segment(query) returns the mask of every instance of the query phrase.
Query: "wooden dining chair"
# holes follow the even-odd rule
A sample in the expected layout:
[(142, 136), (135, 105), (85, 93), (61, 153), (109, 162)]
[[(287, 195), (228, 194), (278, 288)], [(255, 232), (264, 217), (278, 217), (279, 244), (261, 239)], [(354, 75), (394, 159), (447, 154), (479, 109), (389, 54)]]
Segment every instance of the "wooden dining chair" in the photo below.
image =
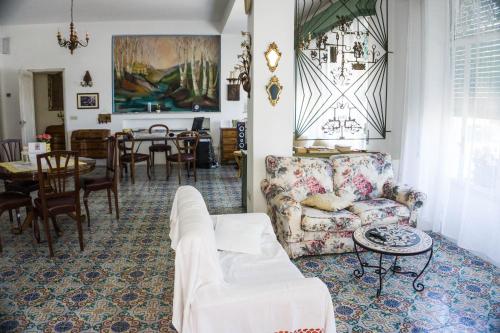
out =
[(97, 191), (106, 190), (108, 199), (109, 213), (112, 214), (112, 209), (111, 192), (113, 192), (115, 205), (116, 217), (118, 221), (119, 217), (118, 192), (118, 174), (117, 141), (117, 137), (113, 136), (107, 139), (106, 173), (104, 177), (86, 177), (82, 178), (82, 187), (84, 191), (83, 200), (87, 216), (88, 226), (90, 229), (90, 214), (88, 204), (88, 198), (91, 192)]
[[(22, 144), (20, 139), (8, 139), (4, 140), (0, 140), (0, 162), (11, 162), (18, 161), (22, 159), (21, 154), (21, 148)], [(37, 191), (39, 187), (37, 180), (4, 180), (4, 187), (7, 192), (16, 192), (28, 195), (32, 192)], [(11, 222), (13, 222), (13, 216), (12, 211), (14, 210), (9, 210), (9, 217)], [(17, 217), (19, 222), (19, 214), (18, 209), (16, 212), (18, 216)]]
[[(51, 234), (49, 228), (49, 217), (52, 221), (57, 232), (56, 216), (63, 214), (67, 215), (76, 221), (80, 248), (82, 252), (84, 248), (81, 218), (80, 195), (79, 162), (79, 156), (77, 152), (69, 151), (53, 151), (53, 152), (37, 155), (37, 166), (40, 189), (38, 198), (34, 199), (35, 215), (35, 225), (38, 225), (38, 218), (42, 218), (49, 249), (50, 256), (54, 256)], [(72, 185), (71, 187), (69, 178), (73, 178)]]
[(137, 153), (135, 149), (135, 140), (133, 136), (129, 133), (121, 132), (117, 132), (115, 135), (117, 139), (118, 143), (119, 153), (119, 160), (120, 178), (122, 178), (122, 171), (124, 168), (127, 172), (126, 164), (130, 165), (130, 174), (133, 185), (135, 182), (135, 164), (141, 162), (147, 162), (147, 175), (149, 180), (151, 179), (150, 170), (150, 159), (148, 154)]
[[(178, 168), (178, 176), (179, 184), (181, 184), (181, 166), (186, 164), (187, 173), (187, 177), (190, 178), (190, 171), (191, 165), (194, 170), (194, 178), (196, 183), (197, 178), (196, 167), (196, 151), (199, 141), (199, 133), (195, 131), (186, 131), (178, 134), (174, 142), (177, 149), (177, 153), (171, 154), (167, 157), (168, 164), (173, 163), (177, 164)], [(169, 178), (171, 169), (169, 164), (168, 168), (169, 172), (167, 179)]]
[[(32, 205), (31, 196), (20, 193), (14, 192), (4, 192), (0, 194), (0, 216), (6, 211), (10, 211), (15, 210), (17, 214), (17, 220), (20, 227), (20, 220), (19, 209), (25, 206), (27, 215), (32, 209)], [(0, 252), (2, 252), (2, 245), (0, 240)]]
[(167, 158), (171, 153), (171, 146), (167, 144), (167, 140), (169, 132), (168, 126), (161, 124), (153, 124), (149, 129), (149, 133), (151, 134), (158, 130), (158, 129), (162, 129), (162, 133), (165, 133), (165, 139), (160, 142), (153, 141), (149, 148), (149, 151), (151, 163), (151, 167), (154, 169), (155, 165), (155, 153), (159, 152), (165, 154), (166, 166), (167, 170), (166, 171), (168, 176), (168, 167)]

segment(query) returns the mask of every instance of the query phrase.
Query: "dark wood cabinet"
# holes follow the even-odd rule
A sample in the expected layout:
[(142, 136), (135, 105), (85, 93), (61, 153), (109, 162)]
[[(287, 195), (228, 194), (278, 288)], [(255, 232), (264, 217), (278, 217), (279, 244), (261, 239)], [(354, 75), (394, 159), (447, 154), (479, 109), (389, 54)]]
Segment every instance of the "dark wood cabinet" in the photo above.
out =
[(84, 129), (73, 131), (71, 137), (71, 149), (79, 152), (80, 156), (85, 157), (97, 159), (102, 159), (107, 157), (107, 139), (111, 134), (110, 129)]
[(233, 156), (234, 151), (238, 150), (237, 145), (237, 128), (220, 128), (220, 163), (228, 163), (235, 162), (234, 155)]
[(45, 133), (50, 134), (52, 137), (50, 143), (51, 149), (54, 150), (66, 150), (65, 130), (64, 125), (51, 125), (46, 128)]

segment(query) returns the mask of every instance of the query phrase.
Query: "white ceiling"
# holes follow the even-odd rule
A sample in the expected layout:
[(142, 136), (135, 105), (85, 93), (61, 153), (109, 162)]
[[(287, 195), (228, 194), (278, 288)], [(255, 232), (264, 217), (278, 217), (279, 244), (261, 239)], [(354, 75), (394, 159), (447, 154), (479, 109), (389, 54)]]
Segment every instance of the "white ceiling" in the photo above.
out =
[[(152, 20), (191, 20), (217, 22), (222, 22), (229, 0), (74, 0), (74, 22), (123, 21), (135, 20), (139, 21)], [(43, 23), (57, 23), (69, 21), (71, 0), (0, 0), (0, 25), (34, 24)]]

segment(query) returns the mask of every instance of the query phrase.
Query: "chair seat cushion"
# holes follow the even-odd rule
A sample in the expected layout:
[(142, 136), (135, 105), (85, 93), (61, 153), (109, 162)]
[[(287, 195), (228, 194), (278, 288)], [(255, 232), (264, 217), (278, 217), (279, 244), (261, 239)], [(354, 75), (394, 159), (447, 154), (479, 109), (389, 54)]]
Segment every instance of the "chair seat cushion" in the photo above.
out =
[(85, 190), (89, 191), (93, 191), (110, 188), (113, 184), (113, 180), (109, 178), (103, 177), (97, 177), (95, 178), (82, 178), (81, 182), (82, 184), (82, 188)]
[(408, 224), (410, 215), (409, 209), (404, 205), (392, 200), (383, 198), (376, 198), (376, 199), (354, 202), (355, 203), (348, 209), (360, 217), (363, 225), (372, 224), (390, 224), (394, 223), (403, 224)]
[(160, 152), (171, 151), (171, 146), (166, 144), (152, 144), (149, 148), (150, 151), (155, 152)]
[(39, 185), (38, 181), (32, 180), (26, 180), (22, 181), (15, 181), (7, 182), (5, 188), (7, 192), (19, 192), (24, 194), (28, 194), (32, 192), (36, 191), (39, 189)]
[[(74, 198), (74, 196), (70, 195), (60, 195), (54, 194), (47, 198), (47, 207), (50, 213), (55, 215), (64, 213), (73, 212), (76, 205)], [(34, 201), (37, 214), (41, 214), (43, 210), (42, 203), (40, 198), (36, 198)]]
[(177, 154), (178, 153), (170, 155), (167, 158), (168, 161), (173, 162), (177, 162), (178, 160), (178, 156), (180, 155), (180, 158), (181, 162), (190, 161), (194, 160), (195, 156), (191, 154)]
[(341, 210), (333, 212), (321, 210), (305, 206), (302, 206), (302, 215), (301, 228), (305, 231), (319, 231), (330, 232), (349, 231), (353, 231), (361, 226), (361, 220), (358, 216), (347, 210)]
[[(134, 156), (134, 162), (141, 162), (146, 161), (149, 159), (149, 155), (147, 154), (135, 153)], [(120, 157), (123, 162), (130, 163), (132, 158), (132, 155), (128, 153), (126, 154), (125, 154)]]
[(28, 196), (20, 193), (12, 192), (2, 192), (4, 193), (0, 193), (0, 210), (4, 210), (13, 209), (26, 206), (31, 206), (31, 197)]

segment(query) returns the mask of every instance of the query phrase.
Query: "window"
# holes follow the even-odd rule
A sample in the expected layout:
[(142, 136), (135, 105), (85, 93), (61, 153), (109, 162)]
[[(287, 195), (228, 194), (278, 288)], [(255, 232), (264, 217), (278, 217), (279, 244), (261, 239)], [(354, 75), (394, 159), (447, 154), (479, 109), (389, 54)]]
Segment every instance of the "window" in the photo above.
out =
[(459, 157), (453, 175), (459, 179), (465, 181), (484, 191), (492, 191), (499, 186), (495, 182), (500, 180), (500, 5), (500, 1), (496, 0), (454, 0), (452, 55), (454, 117), (451, 124), (454, 146), (454, 155)]

